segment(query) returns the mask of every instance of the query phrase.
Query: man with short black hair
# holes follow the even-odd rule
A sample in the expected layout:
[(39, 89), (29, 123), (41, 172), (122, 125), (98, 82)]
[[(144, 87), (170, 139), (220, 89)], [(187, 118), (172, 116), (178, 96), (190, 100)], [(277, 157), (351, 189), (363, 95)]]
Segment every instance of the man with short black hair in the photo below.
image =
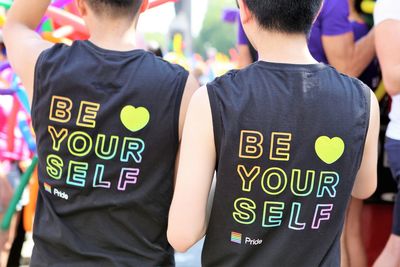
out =
[(31, 261), (31, 267), (50, 266), (72, 267), (125, 266), (174, 266), (174, 252), (166, 238), (168, 212), (173, 193), (175, 158), (177, 153), (184, 119), (189, 100), (198, 83), (181, 67), (170, 64), (148, 52), (135, 48), (135, 30), (140, 11), (144, 11), (148, 4), (148, 0), (76, 0), (77, 6), (89, 30), (90, 40), (76, 41), (69, 47), (62, 44), (54, 45), (43, 40), (35, 32), (51, 0), (15, 0), (8, 14), (4, 35), (10, 62), (33, 98), (32, 113), (33, 124), (37, 139), (40, 189), (33, 233), (35, 245)]
[[(340, 266), (340, 241), (347, 205), (351, 195), (360, 198), (367, 198), (375, 191), (377, 176), (377, 148), (379, 124), (379, 107), (376, 99), (368, 87), (358, 80), (341, 74), (331, 67), (315, 62), (307, 47), (307, 35), (320, 8), (322, 0), (239, 0), (241, 18), (247, 36), (259, 53), (259, 61), (242, 70), (234, 70), (212, 82), (195, 93), (189, 106), (182, 142), (176, 187), (169, 217), (168, 238), (173, 247), (179, 251), (184, 251), (206, 234), (202, 258), (202, 266), (247, 267), (274, 266), (290, 267)], [(215, 194), (209, 222), (207, 218), (207, 203), (214, 170), (217, 170)]]
[(138, 0), (134, 1), (130, 0), (116, 0), (112, 1), (106, 0), (87, 0), (87, 2), (94, 12), (100, 15), (107, 15), (114, 18), (118, 15), (126, 16), (130, 16), (131, 18), (135, 18), (142, 4), (143, 0)]

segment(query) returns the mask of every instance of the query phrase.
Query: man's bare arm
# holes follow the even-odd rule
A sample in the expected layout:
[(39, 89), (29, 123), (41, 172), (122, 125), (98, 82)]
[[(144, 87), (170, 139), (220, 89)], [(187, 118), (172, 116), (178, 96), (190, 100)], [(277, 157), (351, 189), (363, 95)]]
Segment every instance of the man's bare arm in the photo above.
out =
[(8, 11), (6, 23), (3, 29), (4, 40), (7, 50), (7, 54), (10, 62), (14, 70), (21, 79), (27, 91), (29, 98), (32, 100), (34, 79), (34, 71), (37, 60), (41, 52), (52, 46), (52, 43), (43, 40), (35, 31), (51, 1), (49, 0), (15, 0), (10, 10)]
[(180, 108), (179, 127), (179, 140), (181, 140), (183, 131), (184, 124), (186, 119), (186, 116), (189, 104), (192, 97), (195, 91), (200, 87), (199, 84), (192, 74), (190, 74), (187, 80), (183, 94)]
[(368, 132), (365, 144), (363, 157), (361, 165), (358, 173), (356, 179), (355, 184), (353, 188), (352, 196), (359, 199), (365, 199), (371, 196), (375, 192), (377, 184), (377, 172), (378, 150), (378, 144), (380, 124), (380, 115), (379, 104), (374, 94), (371, 92), (371, 103), (370, 120)]
[(178, 251), (184, 252), (203, 237), (206, 231), (207, 225), (207, 206), (210, 189), (215, 169), (216, 157), (211, 110), (206, 87), (202, 87), (194, 95), (190, 104), (184, 128), (176, 187), (169, 215), (168, 235), (168, 239), (172, 246)]
[[(181, 102), (179, 118), (179, 143), (181, 140), (183, 131), (184, 123), (186, 119), (187, 110), (191, 99), (194, 93), (199, 87), (199, 85), (197, 81), (194, 77), (194, 76), (190, 74), (186, 83), (183, 94)], [(175, 169), (174, 182), (176, 182), (177, 170), (179, 165), (180, 149), (179, 147), (178, 152), (176, 158)]]
[(333, 36), (322, 36), (322, 41), (325, 53), (327, 57), (329, 64), (336, 68), (339, 71), (350, 76), (355, 77), (359, 77), (372, 61), (375, 55), (374, 37), (375, 33), (372, 29), (368, 34), (356, 42), (354, 40), (354, 36), (352, 32), (349, 32), (341, 35)]
[(396, 20), (386, 20), (376, 26), (376, 44), (377, 54), (379, 59), (383, 74), (383, 78), (386, 90), (390, 95), (396, 95), (400, 94), (400, 55), (399, 51), (400, 45), (400, 30), (394, 30), (396, 29), (400, 29), (400, 21)]

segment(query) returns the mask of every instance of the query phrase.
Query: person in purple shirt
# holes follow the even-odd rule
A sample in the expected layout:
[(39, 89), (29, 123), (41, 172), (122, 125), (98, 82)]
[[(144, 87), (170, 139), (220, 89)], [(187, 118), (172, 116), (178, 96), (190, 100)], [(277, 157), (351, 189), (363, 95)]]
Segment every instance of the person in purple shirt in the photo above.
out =
[[(362, 235), (363, 229), (362, 213), (364, 204), (362, 200), (353, 198), (349, 206), (341, 245), (342, 256), (341, 261), (341, 267), (346, 267), (350, 266), (359, 267), (368, 267), (368, 262), (366, 249)], [(370, 32), (370, 26), (365, 21), (361, 14), (361, 10), (358, 8), (361, 4), (361, 0), (349, 0), (350, 13), (349, 18), (354, 36), (355, 41), (360, 40)], [(374, 58), (364, 71), (358, 78), (374, 90), (378, 87), (381, 80), (378, 58)]]
[[(355, 4), (353, 0), (325, 0), (319, 15), (313, 25), (309, 39), (308, 44), (311, 53), (316, 60), (332, 66), (341, 72), (350, 76), (361, 78), (365, 82), (372, 88), (376, 86), (374, 78), (375, 74), (370, 73), (374, 67), (370, 65), (375, 59), (374, 30), (369, 30), (366, 24), (359, 19), (354, 19), (355, 13), (353, 8)], [(362, 200), (353, 198), (349, 206), (341, 243), (341, 267), (354, 266), (366, 266), (367, 259), (361, 233), (362, 226), (361, 217), (363, 204)]]
[(330, 65), (334, 67), (339, 71), (350, 76), (357, 77), (361, 74), (375, 57), (374, 36), (374, 30), (370, 31), (367, 35), (355, 42), (355, 40), (351, 23), (349, 19), (349, 7), (348, 0), (325, 0), (320, 13), (313, 26), (308, 43), (311, 53), (316, 60)]

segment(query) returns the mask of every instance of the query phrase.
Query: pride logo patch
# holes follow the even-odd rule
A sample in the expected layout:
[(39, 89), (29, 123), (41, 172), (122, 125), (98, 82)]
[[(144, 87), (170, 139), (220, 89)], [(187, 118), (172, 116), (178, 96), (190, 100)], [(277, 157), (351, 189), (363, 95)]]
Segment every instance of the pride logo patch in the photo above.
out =
[(45, 191), (46, 191), (52, 194), (52, 188), (49, 184), (45, 183), (44, 182), (44, 187)]
[(242, 244), (242, 234), (235, 232), (231, 232), (231, 242), (239, 244)]

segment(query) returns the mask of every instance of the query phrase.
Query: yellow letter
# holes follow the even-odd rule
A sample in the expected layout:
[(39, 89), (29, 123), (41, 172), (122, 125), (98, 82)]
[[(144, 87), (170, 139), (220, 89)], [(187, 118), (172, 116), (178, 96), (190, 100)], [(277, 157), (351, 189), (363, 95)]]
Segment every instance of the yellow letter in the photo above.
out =
[(71, 110), (73, 106), (72, 102), (69, 98), (57, 96), (53, 96), (50, 108), (50, 112), (49, 119), (52, 121), (60, 122), (62, 123), (66, 123), (70, 121), (71, 117)]
[(281, 161), (289, 161), (290, 156), (289, 151), (290, 153), (290, 142), (293, 136), (289, 133), (281, 133), (273, 132), (271, 136), (271, 137), (270, 160)]
[(68, 135), (68, 130), (64, 128), (59, 132), (52, 126), (48, 126), (48, 131), (50, 134), (52, 138), (53, 142), (53, 149), (54, 151), (58, 151), (60, 150), (60, 146), (63, 141)]
[[(238, 165), (237, 170), (237, 171), (239, 175), (242, 180), (242, 190), (245, 192), (251, 192), (252, 183), (253, 183), (260, 173), (260, 169), (262, 169), (258, 166), (254, 166), (249, 173), (244, 165)], [(248, 183), (245, 182), (249, 181), (248, 182)]]
[(260, 132), (254, 131), (243, 130), (241, 133), (239, 158), (257, 159), (261, 157), (263, 153), (263, 149), (262, 145), (264, 138), (262, 134)]
[(96, 120), (98, 110), (100, 109), (100, 105), (99, 104), (85, 101), (82, 101), (80, 107), (77, 121), (77, 125), (80, 126), (90, 128), (95, 128), (96, 123), (95, 118)]

